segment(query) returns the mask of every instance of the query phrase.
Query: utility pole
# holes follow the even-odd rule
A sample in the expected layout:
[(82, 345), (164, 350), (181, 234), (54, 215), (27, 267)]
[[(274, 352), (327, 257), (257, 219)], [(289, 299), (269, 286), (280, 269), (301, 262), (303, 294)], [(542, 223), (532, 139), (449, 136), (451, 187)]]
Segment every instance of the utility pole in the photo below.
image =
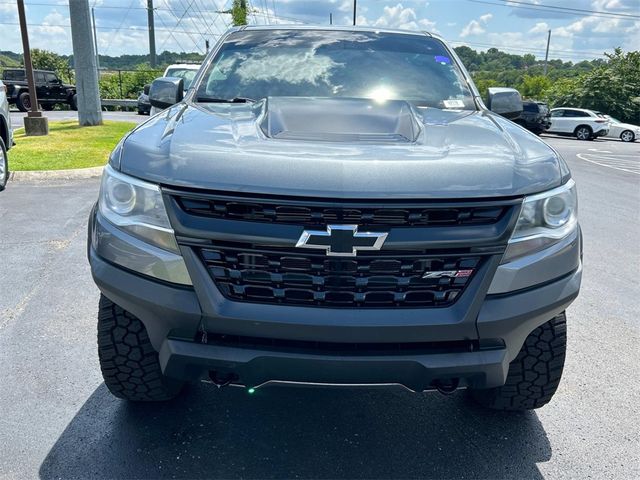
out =
[(95, 52), (96, 60), (96, 68), (99, 76), (100, 63), (99, 65), (99, 56), (97, 38), (96, 28), (95, 15), (94, 8), (91, 8), (92, 21), (93, 27), (93, 35)]
[(24, 119), (25, 133), (28, 136), (39, 136), (48, 135), (48, 122), (47, 118), (42, 116), (42, 112), (38, 111), (38, 102), (33, 69), (32, 65), (24, 4), (24, 0), (17, 0), (18, 9), (23, 48), (23, 57), (29, 92), (29, 97), (30, 107), (27, 115)]
[(551, 30), (548, 30), (548, 37), (547, 41), (545, 57), (544, 66), (544, 76), (548, 75), (547, 74), (547, 66), (549, 49), (551, 33)]
[(357, 4), (357, 0), (354, 0), (353, 5), (353, 26), (357, 25), (356, 24), (356, 14)]
[(80, 126), (93, 126), (102, 124), (101, 104), (98, 83), (98, 76), (96, 66), (96, 59), (92, 40), (90, 11), (88, 0), (74, 0), (69, 2), (70, 19), (73, 49), (74, 66), (76, 75), (78, 117)]
[(147, 0), (148, 26), (149, 41), (150, 57), (150, 64), (152, 68), (155, 68), (157, 64), (156, 53), (155, 41), (154, 18), (154, 13), (153, 0)]

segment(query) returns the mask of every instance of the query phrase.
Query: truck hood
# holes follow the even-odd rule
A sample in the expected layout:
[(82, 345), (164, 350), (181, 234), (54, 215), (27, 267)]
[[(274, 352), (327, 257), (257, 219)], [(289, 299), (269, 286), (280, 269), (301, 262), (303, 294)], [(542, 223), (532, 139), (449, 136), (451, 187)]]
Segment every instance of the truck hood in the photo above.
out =
[(432, 108), (417, 108), (403, 101), (394, 101), (377, 104), (371, 100), (343, 99), (302, 99), (271, 98), (252, 104), (179, 104), (157, 115), (134, 130), (112, 155), (112, 165), (127, 174), (164, 185), (221, 191), (318, 197), (375, 199), (384, 198), (467, 198), (517, 196), (538, 192), (558, 186), (569, 173), (565, 162), (543, 141), (511, 122), (488, 111), (443, 110)]

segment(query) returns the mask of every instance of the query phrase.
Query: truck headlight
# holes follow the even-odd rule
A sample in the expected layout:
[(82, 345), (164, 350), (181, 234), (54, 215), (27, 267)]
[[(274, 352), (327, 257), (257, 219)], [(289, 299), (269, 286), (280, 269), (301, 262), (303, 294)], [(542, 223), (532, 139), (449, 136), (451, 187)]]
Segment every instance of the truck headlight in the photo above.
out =
[(148, 243), (168, 251), (179, 254), (179, 250), (175, 238), (174, 232), (170, 225), (160, 190), (158, 185), (146, 182), (115, 171), (111, 166), (107, 164), (103, 174), (99, 199), (99, 210), (102, 215), (113, 224), (122, 230)]
[(575, 182), (571, 178), (567, 183), (562, 186), (549, 191), (534, 195), (525, 197), (516, 226), (503, 257), (502, 263), (506, 263), (522, 256), (531, 254), (549, 247), (560, 241), (576, 230), (578, 222), (577, 218), (578, 206)]

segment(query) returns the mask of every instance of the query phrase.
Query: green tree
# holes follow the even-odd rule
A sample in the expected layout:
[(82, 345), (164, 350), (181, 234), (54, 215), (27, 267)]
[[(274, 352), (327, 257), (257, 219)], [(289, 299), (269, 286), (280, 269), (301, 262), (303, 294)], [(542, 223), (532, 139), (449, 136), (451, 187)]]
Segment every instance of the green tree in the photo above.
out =
[(484, 102), (487, 103), (488, 101), (488, 88), (492, 87), (503, 86), (499, 84), (501, 83), (495, 79), (487, 78), (483, 78), (481, 79), (476, 79), (474, 82)]
[(137, 98), (145, 84), (149, 84), (156, 78), (162, 76), (162, 70), (151, 70), (148, 64), (141, 64), (135, 71), (113, 72), (102, 72), (99, 81), (99, 85), (101, 98), (116, 99), (120, 98), (131, 99)]
[(518, 88), (521, 94), (524, 98), (535, 99), (541, 98), (545, 91), (551, 87), (552, 83), (549, 78), (541, 75), (532, 76), (528, 75), (524, 75), (523, 79)]
[(582, 73), (575, 78), (558, 81), (546, 92), (547, 99), (552, 106), (570, 106), (591, 109), (603, 112), (625, 121), (633, 123), (640, 119), (640, 51), (623, 53), (621, 49), (616, 49), (613, 54), (607, 54), (607, 62), (587, 72)]
[(475, 71), (479, 68), (482, 61), (480, 55), (474, 50), (467, 46), (461, 46), (454, 49), (456, 53), (468, 71), (472, 72)]
[(69, 65), (68, 60), (61, 56), (53, 52), (36, 48), (31, 50), (31, 54), (32, 64), (34, 69), (49, 70), (55, 71), (62, 80), (66, 82), (72, 82), (73, 80)]
[(221, 11), (220, 13), (232, 14), (233, 25), (236, 26), (247, 25), (247, 0), (233, 0), (232, 6), (230, 10)]

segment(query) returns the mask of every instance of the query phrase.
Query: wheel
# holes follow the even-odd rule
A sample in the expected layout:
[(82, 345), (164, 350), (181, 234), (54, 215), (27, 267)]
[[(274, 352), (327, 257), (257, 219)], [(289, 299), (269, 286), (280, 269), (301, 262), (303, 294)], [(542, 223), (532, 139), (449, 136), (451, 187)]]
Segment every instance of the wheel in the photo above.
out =
[(77, 111), (78, 109), (78, 103), (77, 94), (75, 94), (71, 97), (70, 106), (71, 110)]
[(41, 106), (43, 110), (48, 111), (50, 111), (54, 110), (55, 106), (55, 104), (42, 104)]
[(0, 191), (4, 190), (6, 186), (8, 179), (9, 172), (8, 165), (8, 158), (6, 148), (4, 142), (2, 138), (0, 138)]
[(566, 317), (564, 312), (536, 329), (528, 336), (522, 348), (516, 358), (511, 362), (505, 385), (497, 388), (472, 390), (470, 392), (475, 401), (488, 408), (499, 410), (521, 411), (539, 408), (548, 403), (555, 393), (560, 382), (564, 365), (566, 352)]
[(151, 345), (145, 326), (139, 319), (101, 295), (99, 303), (98, 328), (98, 350), (100, 366), (105, 384), (111, 393), (117, 397), (132, 401), (165, 401), (177, 397), (185, 383), (167, 377), (162, 374), (157, 353)]
[(145, 112), (143, 110), (139, 109), (138, 110), (138, 115), (145, 115)]
[(16, 105), (19, 110), (23, 112), (28, 112), (31, 108), (31, 104), (30, 97), (28, 92), (23, 92), (21, 93), (20, 93), (16, 100)]
[(624, 130), (620, 135), (620, 139), (624, 142), (634, 142), (635, 140), (635, 133), (629, 130)]
[(574, 133), (577, 139), (582, 140), (590, 140), (592, 137), (592, 131), (590, 127), (586, 126), (578, 126), (574, 132)]

